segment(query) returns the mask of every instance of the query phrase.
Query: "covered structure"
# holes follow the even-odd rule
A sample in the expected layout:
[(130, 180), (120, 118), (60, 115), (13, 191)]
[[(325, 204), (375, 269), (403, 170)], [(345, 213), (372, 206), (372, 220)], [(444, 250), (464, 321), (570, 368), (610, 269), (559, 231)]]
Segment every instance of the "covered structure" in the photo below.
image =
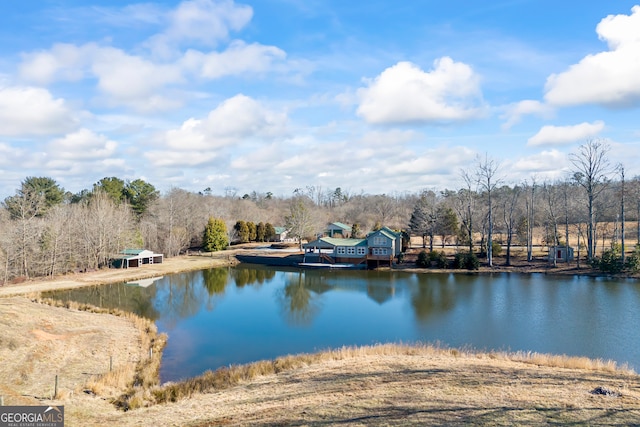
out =
[(163, 254), (157, 254), (152, 251), (143, 249), (126, 249), (121, 251), (119, 256), (112, 259), (111, 266), (115, 268), (132, 268), (139, 267), (146, 264), (158, 264), (163, 262)]

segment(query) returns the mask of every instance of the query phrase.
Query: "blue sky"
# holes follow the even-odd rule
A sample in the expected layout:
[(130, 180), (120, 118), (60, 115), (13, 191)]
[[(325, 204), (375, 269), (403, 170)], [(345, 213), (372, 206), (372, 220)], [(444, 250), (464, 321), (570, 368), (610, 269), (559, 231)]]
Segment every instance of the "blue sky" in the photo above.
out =
[(217, 195), (232, 187), (242, 194), (254, 191), (289, 196), (294, 189), (312, 186), (328, 190), (338, 187), (351, 193), (387, 194), (460, 187), (460, 170), (471, 170), (477, 156), (488, 156), (500, 162), (500, 176), (508, 185), (534, 177), (539, 181), (561, 179), (571, 174), (568, 156), (589, 139), (607, 139), (611, 164), (623, 163), (629, 177), (640, 173), (640, 6), (628, 1), (600, 2), (521, 0), (482, 2), (454, 0), (446, 2), (424, 1), (216, 0), (138, 2), (120, 1), (29, 0), (22, 2), (1, 2), (0, 12), (0, 196), (12, 194), (26, 176), (49, 176), (74, 193), (107, 176), (147, 180), (163, 192), (174, 186), (198, 192), (208, 187)]

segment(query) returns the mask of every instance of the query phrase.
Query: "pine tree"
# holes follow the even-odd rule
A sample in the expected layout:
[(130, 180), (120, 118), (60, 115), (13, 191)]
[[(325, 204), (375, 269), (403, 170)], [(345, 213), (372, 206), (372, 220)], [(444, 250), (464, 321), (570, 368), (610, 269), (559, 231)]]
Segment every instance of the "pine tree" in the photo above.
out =
[(204, 231), (203, 242), (203, 247), (205, 251), (212, 252), (226, 249), (229, 243), (228, 240), (226, 226), (223, 220), (210, 217)]

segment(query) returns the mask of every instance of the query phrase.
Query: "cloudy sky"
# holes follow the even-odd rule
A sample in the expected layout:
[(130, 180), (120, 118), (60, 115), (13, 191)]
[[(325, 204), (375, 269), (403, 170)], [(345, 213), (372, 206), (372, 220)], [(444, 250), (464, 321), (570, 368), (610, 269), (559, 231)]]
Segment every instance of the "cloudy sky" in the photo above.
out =
[(376, 194), (460, 187), (460, 170), (469, 170), (479, 155), (500, 161), (500, 175), (509, 184), (533, 177), (551, 180), (568, 176), (571, 166), (567, 156), (591, 138), (608, 140), (611, 164), (624, 163), (629, 177), (640, 172), (640, 5), (628, 1), (470, 0), (429, 1), (259, 0), (204, 0), (133, 2), (118, 0), (29, 0), (0, 2), (0, 197), (12, 194), (26, 176), (50, 176), (74, 193), (107, 176), (146, 180), (164, 192), (174, 186), (198, 192), (208, 187), (217, 195), (232, 187), (242, 194), (254, 191), (289, 196), (295, 188), (310, 186)]

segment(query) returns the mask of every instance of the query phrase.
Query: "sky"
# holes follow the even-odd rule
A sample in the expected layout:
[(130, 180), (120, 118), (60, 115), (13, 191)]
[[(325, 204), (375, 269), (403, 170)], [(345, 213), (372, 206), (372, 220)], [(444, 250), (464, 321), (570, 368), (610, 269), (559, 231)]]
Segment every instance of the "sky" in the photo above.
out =
[(462, 187), (461, 172), (472, 172), (479, 159), (492, 159), (500, 166), (496, 177), (509, 186), (524, 181), (566, 179), (574, 170), (569, 157), (589, 140), (604, 140), (610, 148), (608, 159), (612, 166), (623, 164), (627, 176), (640, 175), (640, 2), (517, 0), (471, 1), (391, 0), (201, 0), (136, 2), (117, 0), (29, 0), (0, 2), (0, 197), (12, 195), (27, 176), (53, 177), (64, 189), (76, 193), (105, 177), (147, 180), (163, 193), (175, 187), (197, 192), (210, 188), (213, 194), (268, 192), (285, 197), (308, 187), (328, 191), (339, 187), (348, 194), (400, 194)]

